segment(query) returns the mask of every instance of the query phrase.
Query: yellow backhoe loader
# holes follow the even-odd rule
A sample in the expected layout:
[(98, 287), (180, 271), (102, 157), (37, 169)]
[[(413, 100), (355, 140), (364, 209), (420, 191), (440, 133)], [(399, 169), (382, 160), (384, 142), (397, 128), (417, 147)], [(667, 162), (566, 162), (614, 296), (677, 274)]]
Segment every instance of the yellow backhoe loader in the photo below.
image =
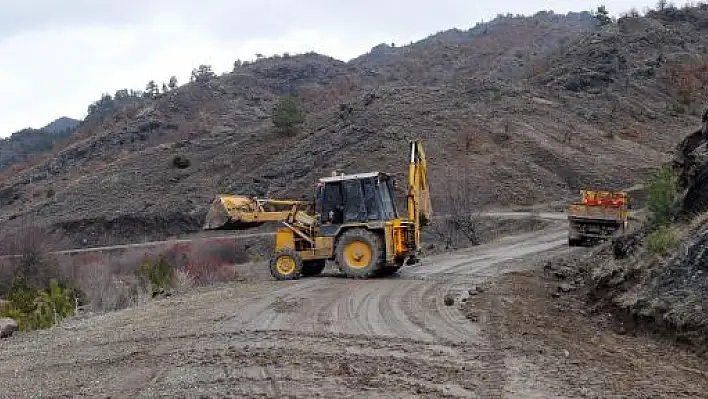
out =
[(270, 272), (277, 280), (290, 280), (322, 273), (327, 260), (334, 260), (345, 275), (355, 278), (367, 278), (395, 273), (401, 266), (420, 262), (420, 229), (427, 224), (432, 215), (427, 178), (427, 163), (421, 140), (410, 141), (410, 159), (407, 186), (407, 218), (402, 218), (396, 206), (394, 190), (395, 183), (389, 174), (378, 172), (351, 174), (336, 173), (318, 180), (314, 203), (299, 201), (264, 199), (235, 195), (217, 195), (207, 215), (203, 229), (209, 230), (231, 230), (248, 228), (268, 222), (278, 222), (282, 224), (276, 231), (274, 253), (270, 261)]

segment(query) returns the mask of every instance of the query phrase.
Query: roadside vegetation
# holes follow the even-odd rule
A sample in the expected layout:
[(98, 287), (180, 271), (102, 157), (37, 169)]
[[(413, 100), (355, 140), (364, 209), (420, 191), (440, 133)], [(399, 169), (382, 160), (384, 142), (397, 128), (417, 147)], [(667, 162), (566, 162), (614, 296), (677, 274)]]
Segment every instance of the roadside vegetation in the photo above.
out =
[(658, 169), (650, 178), (646, 187), (647, 205), (650, 212), (649, 231), (647, 238), (647, 248), (650, 253), (660, 255), (666, 255), (677, 246), (680, 238), (680, 233), (672, 224), (677, 209), (678, 187), (678, 173), (673, 167), (666, 165)]
[(42, 229), (29, 229), (18, 239), (14, 248), (18, 257), (0, 263), (0, 316), (14, 319), (18, 324), (18, 329), (23, 332), (54, 327), (68, 317), (115, 311), (163, 296), (184, 293), (198, 287), (238, 280), (235, 265), (252, 262), (258, 262), (262, 257), (259, 251), (242, 247), (232, 240), (217, 239), (191, 244), (176, 244), (161, 250), (147, 252), (143, 250), (127, 251), (116, 255), (88, 253), (69, 257), (51, 257), (51, 248), (42, 241), (43, 234)]

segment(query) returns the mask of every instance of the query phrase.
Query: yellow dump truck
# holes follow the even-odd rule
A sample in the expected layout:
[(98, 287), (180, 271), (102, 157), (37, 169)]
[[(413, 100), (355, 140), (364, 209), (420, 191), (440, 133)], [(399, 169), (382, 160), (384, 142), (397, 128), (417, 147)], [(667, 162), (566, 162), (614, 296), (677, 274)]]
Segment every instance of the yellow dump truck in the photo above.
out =
[(595, 243), (604, 240), (620, 231), (624, 231), (627, 227), (629, 203), (628, 194), (622, 191), (584, 189), (580, 191), (581, 199), (579, 203), (570, 204), (568, 208), (568, 219), (569, 223), (568, 242), (570, 246), (577, 246), (589, 242)]

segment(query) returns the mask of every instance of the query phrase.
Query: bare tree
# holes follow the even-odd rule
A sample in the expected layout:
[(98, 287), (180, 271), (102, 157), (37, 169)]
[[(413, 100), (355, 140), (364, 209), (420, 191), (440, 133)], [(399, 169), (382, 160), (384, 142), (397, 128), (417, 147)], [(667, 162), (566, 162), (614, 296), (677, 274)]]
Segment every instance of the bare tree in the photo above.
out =
[[(445, 245), (446, 250), (452, 249), (462, 242), (476, 246), (481, 243), (480, 230), (482, 226), (481, 219), (481, 208), (482, 196), (479, 187), (474, 186), (470, 173), (469, 161), (462, 169), (447, 167), (445, 180), (441, 188), (445, 195), (442, 202), (444, 213), (441, 217), (433, 222), (431, 230)], [(468, 159), (472, 145), (471, 135), (467, 135), (465, 148)]]
[(52, 248), (52, 244), (48, 229), (39, 226), (35, 223), (32, 216), (22, 218), (21, 226), (17, 233), (13, 235), (12, 239), (7, 242), (4, 250), (10, 255), (16, 255), (13, 259), (12, 271), (12, 275), (24, 277), (25, 279), (32, 288), (39, 289), (45, 288), (49, 283), (51, 279), (65, 280), (57, 266), (56, 261), (50, 254)]

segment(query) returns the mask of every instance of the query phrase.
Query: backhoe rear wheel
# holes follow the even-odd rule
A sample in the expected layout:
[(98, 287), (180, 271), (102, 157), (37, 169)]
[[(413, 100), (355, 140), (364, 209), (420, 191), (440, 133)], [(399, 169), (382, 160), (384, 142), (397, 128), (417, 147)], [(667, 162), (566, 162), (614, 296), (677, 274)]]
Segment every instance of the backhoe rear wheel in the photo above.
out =
[(359, 228), (346, 231), (339, 239), (336, 248), (336, 258), (340, 268), (348, 277), (359, 278), (368, 278), (376, 276), (383, 266), (385, 256), (382, 239), (379, 236), (368, 230)]
[(270, 271), (272, 276), (278, 280), (291, 280), (298, 279), (302, 273), (303, 263), (301, 259), (294, 250), (288, 249), (283, 249), (276, 252), (270, 261)]

